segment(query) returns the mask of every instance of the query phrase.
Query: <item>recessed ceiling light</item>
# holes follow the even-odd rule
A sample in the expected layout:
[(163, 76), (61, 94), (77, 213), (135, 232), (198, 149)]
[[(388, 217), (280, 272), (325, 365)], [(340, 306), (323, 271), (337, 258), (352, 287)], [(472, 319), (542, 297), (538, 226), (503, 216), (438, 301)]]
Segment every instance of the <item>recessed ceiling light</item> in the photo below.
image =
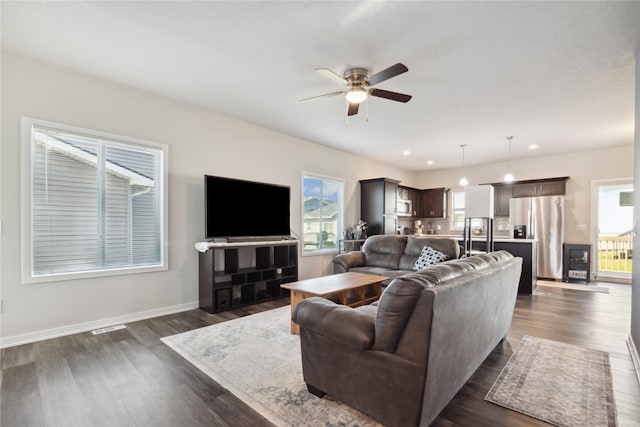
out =
[(425, 163), (428, 165), (433, 165), (434, 163), (434, 161), (433, 160), (429, 160)]
[(403, 151), (403, 155), (406, 156), (410, 155), (412, 153), (408, 150), (404, 150), (406, 151)]
[(530, 150), (534, 150), (538, 148), (538, 145), (534, 144), (533, 144), (528, 147)]

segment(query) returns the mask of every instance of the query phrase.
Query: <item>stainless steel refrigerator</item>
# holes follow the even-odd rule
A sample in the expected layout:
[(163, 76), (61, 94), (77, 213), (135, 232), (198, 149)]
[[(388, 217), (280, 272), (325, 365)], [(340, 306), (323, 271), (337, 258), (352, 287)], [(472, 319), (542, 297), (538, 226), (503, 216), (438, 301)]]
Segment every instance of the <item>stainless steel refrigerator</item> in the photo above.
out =
[[(526, 238), (538, 240), (537, 273), (539, 278), (562, 279), (562, 245), (564, 241), (564, 196), (546, 196), (544, 197), (512, 198), (510, 202), (510, 226), (512, 230), (523, 230), (522, 226), (526, 227)], [(514, 235), (519, 233), (515, 231)]]

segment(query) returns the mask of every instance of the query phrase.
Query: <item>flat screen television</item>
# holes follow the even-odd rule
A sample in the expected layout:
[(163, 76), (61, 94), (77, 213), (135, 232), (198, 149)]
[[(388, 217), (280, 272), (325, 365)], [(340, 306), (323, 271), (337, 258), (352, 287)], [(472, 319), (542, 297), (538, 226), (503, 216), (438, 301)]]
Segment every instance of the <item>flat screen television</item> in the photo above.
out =
[(279, 238), (290, 237), (290, 187), (284, 186), (215, 176), (205, 175), (205, 235), (206, 239), (226, 238), (230, 239), (253, 238)]

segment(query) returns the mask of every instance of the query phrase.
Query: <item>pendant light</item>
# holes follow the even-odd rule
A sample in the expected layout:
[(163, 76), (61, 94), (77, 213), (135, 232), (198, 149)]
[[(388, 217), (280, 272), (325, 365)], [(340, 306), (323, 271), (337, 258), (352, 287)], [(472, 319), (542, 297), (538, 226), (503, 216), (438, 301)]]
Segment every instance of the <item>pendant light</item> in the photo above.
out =
[(507, 139), (509, 144), (508, 159), (508, 166), (506, 175), (504, 177), (503, 181), (506, 183), (511, 183), (514, 181), (514, 177), (512, 173), (511, 172), (510, 162), (511, 152), (511, 145), (513, 137), (514, 136), (508, 136), (506, 137)]
[(464, 187), (464, 186), (468, 185), (468, 181), (466, 177), (465, 158), (465, 148), (468, 144), (461, 144), (460, 146), (462, 149), (462, 161), (463, 175), (459, 182), (459, 185)]

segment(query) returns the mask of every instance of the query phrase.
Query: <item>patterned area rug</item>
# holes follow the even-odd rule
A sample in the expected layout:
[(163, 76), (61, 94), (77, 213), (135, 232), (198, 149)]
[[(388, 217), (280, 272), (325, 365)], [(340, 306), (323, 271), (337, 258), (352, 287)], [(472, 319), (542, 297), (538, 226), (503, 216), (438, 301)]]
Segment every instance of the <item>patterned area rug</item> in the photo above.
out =
[(270, 421), (279, 426), (379, 426), (376, 422), (350, 407), (328, 398), (320, 399), (309, 393), (303, 380), (299, 336), (290, 334), (290, 306), (279, 308), (164, 338), (163, 342)]
[(529, 336), (525, 336), (520, 343), (486, 396), (486, 400), (558, 426), (617, 426), (616, 413), (608, 353), (573, 345)]

